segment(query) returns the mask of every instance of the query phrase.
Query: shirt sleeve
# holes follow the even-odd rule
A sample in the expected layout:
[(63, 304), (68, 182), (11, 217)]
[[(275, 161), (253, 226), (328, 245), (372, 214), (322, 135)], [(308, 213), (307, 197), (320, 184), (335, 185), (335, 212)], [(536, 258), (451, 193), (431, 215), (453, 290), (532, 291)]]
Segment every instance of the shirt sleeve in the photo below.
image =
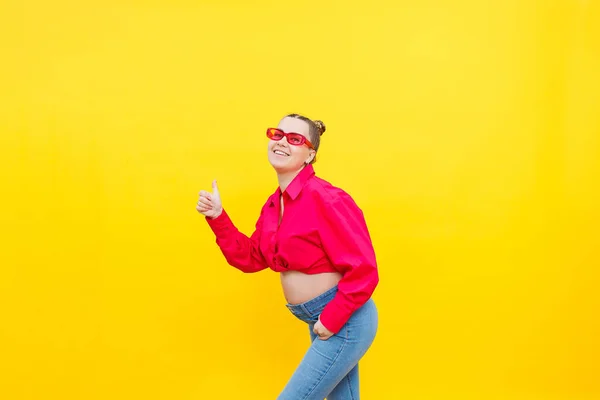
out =
[(258, 272), (268, 267), (264, 258), (259, 248), (259, 242), (262, 229), (263, 211), (255, 225), (255, 229), (252, 235), (249, 237), (242, 233), (237, 229), (224, 209), (217, 218), (204, 217), (216, 237), (216, 242), (228, 263), (230, 265), (246, 273)]
[(321, 323), (331, 332), (337, 333), (356, 310), (369, 300), (379, 281), (376, 257), (363, 213), (353, 200), (348, 194), (342, 194), (341, 196), (325, 204), (319, 219), (319, 232), (325, 252), (335, 268), (344, 275), (338, 283), (338, 289), (336, 295), (326, 306), (320, 316)]

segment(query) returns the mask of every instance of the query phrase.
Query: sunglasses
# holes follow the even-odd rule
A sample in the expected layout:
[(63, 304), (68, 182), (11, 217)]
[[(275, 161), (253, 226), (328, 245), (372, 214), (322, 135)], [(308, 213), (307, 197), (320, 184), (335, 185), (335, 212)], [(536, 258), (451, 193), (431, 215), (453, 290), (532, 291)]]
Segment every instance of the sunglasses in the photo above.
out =
[(314, 149), (314, 147), (306, 137), (300, 134), (296, 133), (286, 133), (276, 128), (267, 128), (267, 137), (274, 141), (278, 141), (286, 137), (287, 141), (290, 145), (299, 146), (306, 144), (309, 148)]

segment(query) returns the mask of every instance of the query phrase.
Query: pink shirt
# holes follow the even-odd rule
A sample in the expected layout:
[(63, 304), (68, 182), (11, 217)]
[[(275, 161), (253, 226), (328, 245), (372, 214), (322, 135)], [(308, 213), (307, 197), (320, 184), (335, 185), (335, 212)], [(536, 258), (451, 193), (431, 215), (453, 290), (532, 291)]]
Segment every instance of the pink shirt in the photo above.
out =
[(271, 195), (263, 206), (253, 234), (249, 237), (238, 231), (225, 211), (215, 219), (205, 218), (216, 236), (216, 241), (228, 263), (246, 273), (255, 272), (268, 268), (277, 272), (296, 270), (308, 274), (337, 271), (344, 275), (338, 284), (338, 290), (335, 296), (324, 309), (320, 318), (323, 325), (333, 333), (337, 333), (354, 312), (370, 298), (379, 281), (375, 254), (363, 214), (349, 194), (316, 176), (312, 165), (306, 165), (283, 192), (284, 210), (283, 217), (279, 225), (281, 188)]

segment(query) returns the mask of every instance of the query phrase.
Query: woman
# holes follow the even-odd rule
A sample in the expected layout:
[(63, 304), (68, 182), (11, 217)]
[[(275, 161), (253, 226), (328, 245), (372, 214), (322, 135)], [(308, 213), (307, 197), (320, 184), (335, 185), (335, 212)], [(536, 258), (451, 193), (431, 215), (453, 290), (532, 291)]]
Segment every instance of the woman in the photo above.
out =
[(215, 180), (212, 193), (200, 191), (197, 211), (204, 215), (208, 224), (216, 236), (216, 241), (228, 263), (247, 274), (269, 268), (279, 273), (288, 309), (298, 318), (308, 324), (312, 342), (308, 351), (278, 398), (282, 400), (308, 399), (333, 400), (359, 399), (358, 362), (373, 342), (378, 324), (378, 312), (371, 297), (379, 281), (375, 255), (368, 230), (361, 210), (347, 193), (315, 175), (313, 165), (325, 126), (321, 121), (315, 121), (297, 114), (284, 116), (277, 128), (268, 128), (268, 160), (276, 171), (279, 185), (263, 206), (253, 234), (249, 237), (238, 231), (223, 208)]

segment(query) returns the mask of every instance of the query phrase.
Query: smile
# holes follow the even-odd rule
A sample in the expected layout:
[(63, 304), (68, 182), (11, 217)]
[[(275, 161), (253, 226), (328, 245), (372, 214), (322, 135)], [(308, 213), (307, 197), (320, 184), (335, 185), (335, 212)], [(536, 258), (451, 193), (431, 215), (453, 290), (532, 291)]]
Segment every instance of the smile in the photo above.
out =
[(289, 154), (284, 152), (280, 150), (275, 150), (273, 151), (276, 155), (285, 156), (289, 156)]

